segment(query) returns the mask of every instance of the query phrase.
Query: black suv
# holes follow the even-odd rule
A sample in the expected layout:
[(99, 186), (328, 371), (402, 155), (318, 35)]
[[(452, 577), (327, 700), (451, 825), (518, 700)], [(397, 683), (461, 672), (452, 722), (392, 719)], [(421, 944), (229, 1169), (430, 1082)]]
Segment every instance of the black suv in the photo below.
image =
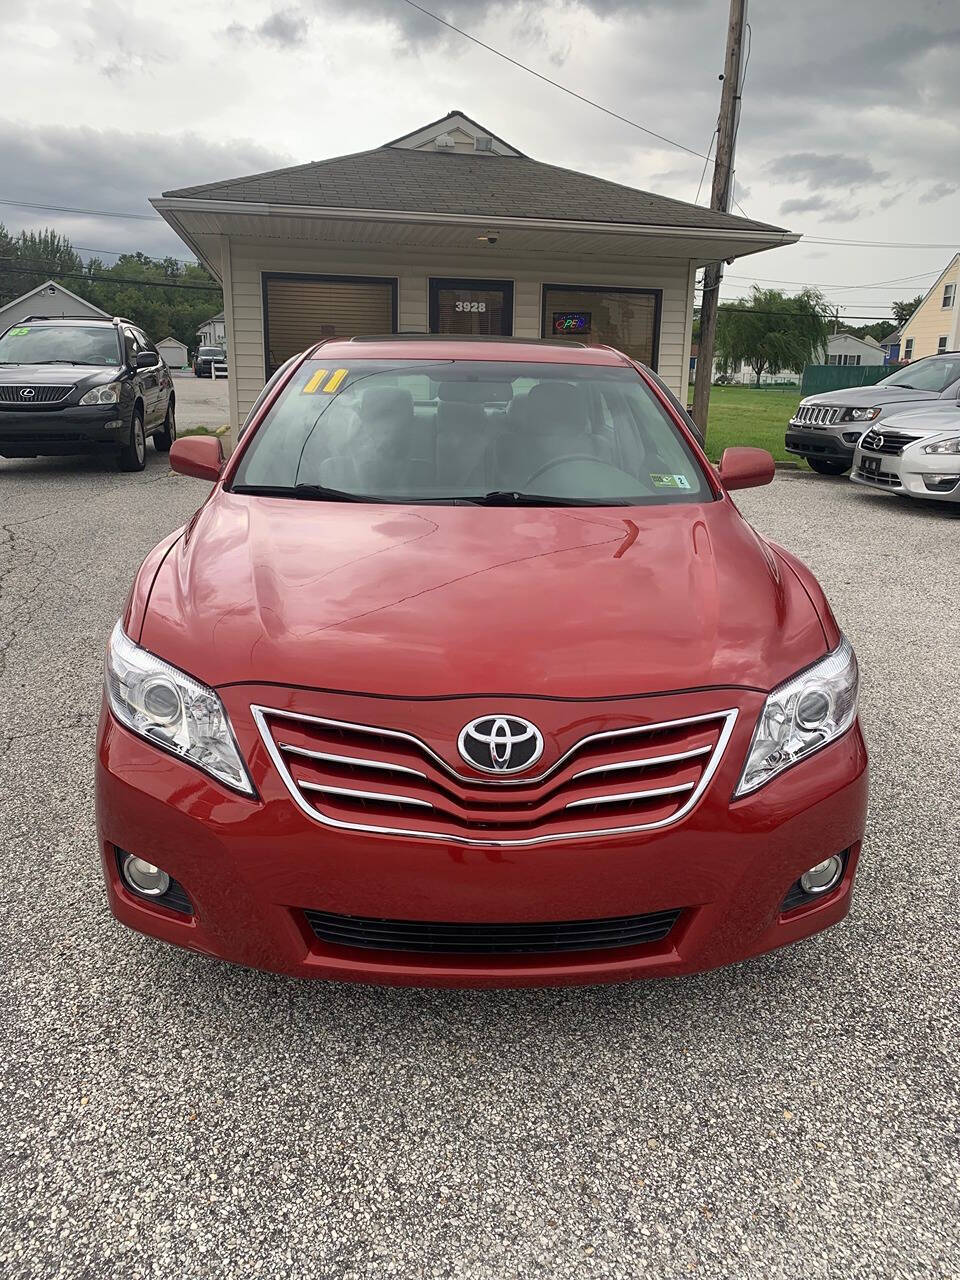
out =
[(105, 449), (118, 458), (121, 470), (141, 471), (146, 463), (146, 436), (152, 436), (157, 451), (168, 452), (176, 436), (173, 378), (153, 343), (131, 322), (119, 317), (109, 320), (67, 319), (29, 316), (0, 334), (0, 456), (11, 458), (75, 454)]
[(195, 353), (193, 364), (194, 377), (212, 377), (212, 367), (215, 362), (226, 363), (226, 353), (222, 347), (214, 346), (200, 346)]

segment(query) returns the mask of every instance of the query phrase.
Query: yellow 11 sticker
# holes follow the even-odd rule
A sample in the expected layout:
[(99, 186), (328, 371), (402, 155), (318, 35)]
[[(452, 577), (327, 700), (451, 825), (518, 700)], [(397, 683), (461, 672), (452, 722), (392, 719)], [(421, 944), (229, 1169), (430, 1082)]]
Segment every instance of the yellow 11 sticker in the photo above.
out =
[[(304, 386), (301, 394), (314, 394), (321, 389), (321, 385), (328, 376), (328, 369), (320, 369), (315, 372)], [(331, 394), (339, 388), (348, 375), (348, 369), (341, 368), (334, 371), (322, 388), (322, 392)]]

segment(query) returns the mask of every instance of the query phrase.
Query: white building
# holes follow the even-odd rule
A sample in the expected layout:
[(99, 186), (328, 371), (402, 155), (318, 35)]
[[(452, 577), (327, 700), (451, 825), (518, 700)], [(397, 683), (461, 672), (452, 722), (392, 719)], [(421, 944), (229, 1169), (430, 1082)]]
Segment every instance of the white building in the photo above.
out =
[(885, 360), (885, 352), (883, 346), (871, 337), (860, 338), (848, 333), (835, 333), (829, 338), (823, 363), (830, 365), (882, 365)]
[(156, 343), (157, 348), (168, 367), (174, 369), (185, 368), (188, 363), (188, 350), (186, 344), (170, 335)]
[(232, 430), (242, 421), (267, 379), (287, 358), (325, 337), (405, 332), (576, 337), (617, 346), (655, 368), (678, 396), (686, 399), (696, 270), (707, 262), (741, 257), (798, 240), (785, 229), (690, 204), (530, 159), (459, 111), (372, 150), (268, 173), (167, 192), (151, 202), (223, 286)]
[(224, 346), (226, 341), (226, 324), (224, 311), (220, 311), (201, 325), (197, 330), (198, 345), (205, 346)]
[(29, 315), (53, 318), (79, 318), (100, 319), (111, 318), (103, 311), (52, 280), (49, 280), (0, 307), (0, 333)]

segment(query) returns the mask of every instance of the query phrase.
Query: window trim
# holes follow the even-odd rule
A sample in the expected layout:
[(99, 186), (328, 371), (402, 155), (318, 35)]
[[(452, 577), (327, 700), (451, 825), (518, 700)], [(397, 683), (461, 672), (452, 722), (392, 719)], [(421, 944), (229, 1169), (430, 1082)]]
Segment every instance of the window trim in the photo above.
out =
[(398, 333), (398, 306), (399, 276), (372, 276), (328, 273), (261, 271), (261, 315), (263, 338), (264, 380), (269, 381), (280, 366), (271, 369), (269, 329), (268, 284), (270, 280), (287, 280), (347, 284), (374, 284), (389, 285), (391, 290), (391, 333)]
[(948, 335), (942, 335), (938, 337), (938, 345), (936, 354), (941, 355), (947, 354), (949, 337)]
[[(663, 289), (643, 287), (631, 287), (616, 285), (596, 285), (544, 281), (540, 285), (541, 299), (541, 338), (553, 338), (553, 332), (547, 332), (547, 292), (552, 289), (591, 293), (620, 293), (650, 296), (654, 298), (654, 322), (653, 345), (650, 368), (659, 373), (659, 363)], [(643, 361), (636, 361), (642, 365)]]
[(914, 344), (914, 339), (911, 337), (904, 340), (903, 353), (904, 359), (908, 361), (913, 358)]
[(941, 303), (941, 309), (952, 309), (955, 303), (957, 290), (956, 282), (950, 282), (944, 283), (943, 293)]
[[(453, 289), (489, 289), (502, 291), (504, 296), (504, 311), (509, 327), (506, 333), (494, 336), (513, 337), (515, 328), (515, 281), (508, 279), (453, 277), (436, 277), (430, 276), (427, 281), (428, 291), (428, 331), (432, 334), (438, 334), (439, 312), (439, 291), (444, 288)], [(455, 340), (458, 335), (452, 334), (440, 335)]]

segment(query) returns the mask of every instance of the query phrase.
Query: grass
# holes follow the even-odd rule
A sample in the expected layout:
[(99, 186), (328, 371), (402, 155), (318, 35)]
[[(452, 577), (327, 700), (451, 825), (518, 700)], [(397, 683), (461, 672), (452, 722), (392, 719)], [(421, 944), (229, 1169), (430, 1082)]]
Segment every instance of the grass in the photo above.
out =
[[(768, 449), (778, 461), (801, 461), (794, 455), (788, 454), (784, 447), (784, 437), (788, 422), (801, 399), (799, 388), (754, 388), (746, 386), (713, 386), (711, 390), (707, 434), (707, 452), (712, 460), (718, 460), (724, 448), (735, 445), (746, 445)], [(692, 402), (694, 388), (690, 386), (688, 403)]]
[(228, 428), (225, 425), (217, 428), (201, 426), (196, 426), (190, 428), (178, 429), (178, 437), (181, 438), (194, 435), (207, 435), (218, 436), (224, 434)]

